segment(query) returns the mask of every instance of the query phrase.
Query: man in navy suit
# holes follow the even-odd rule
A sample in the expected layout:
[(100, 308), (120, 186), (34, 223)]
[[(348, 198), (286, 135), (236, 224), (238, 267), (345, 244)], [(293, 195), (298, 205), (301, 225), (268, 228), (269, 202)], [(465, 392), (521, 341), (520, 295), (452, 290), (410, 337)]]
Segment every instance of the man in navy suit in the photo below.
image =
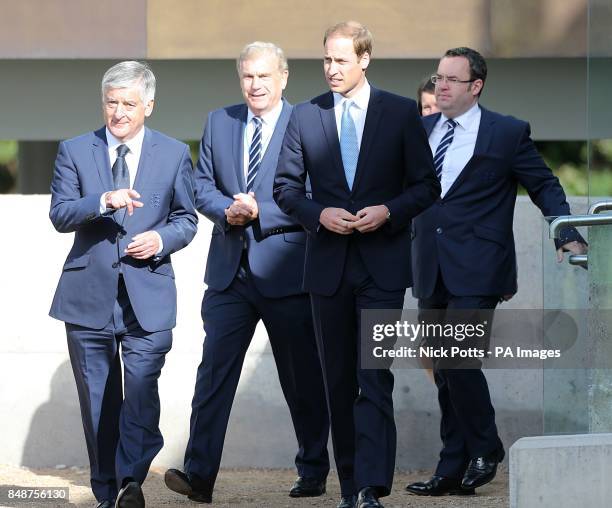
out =
[[(530, 127), (526, 122), (489, 111), (478, 105), (487, 74), (486, 63), (480, 53), (468, 48), (456, 48), (446, 52), (433, 77), (437, 104), (441, 112), (423, 119), (434, 159), (437, 174), (441, 181), (442, 196), (413, 222), (412, 260), (414, 279), (413, 295), (419, 299), (419, 308), (426, 316), (435, 311), (443, 320), (446, 310), (470, 312), (479, 309), (492, 311), (501, 300), (510, 298), (517, 290), (516, 260), (512, 225), (518, 183), (522, 185), (545, 216), (568, 215), (570, 211), (563, 189), (538, 153), (530, 137)], [(495, 476), (497, 465), (504, 457), (504, 450), (496, 428), (494, 411), (483, 372), (478, 368), (444, 368), (436, 364), (434, 371), (442, 416), (441, 427), (442, 450), (437, 468), (430, 480), (407, 485), (407, 490), (418, 495), (473, 494), (474, 489), (491, 481)], [(562, 261), (563, 251), (585, 252), (584, 241), (574, 228), (566, 228), (557, 242), (558, 259)]]
[(282, 140), (293, 107), (281, 98), (288, 79), (287, 62), (281, 49), (270, 43), (256, 42), (245, 46), (236, 64), (245, 103), (220, 109), (210, 113), (204, 130), (196, 173), (196, 208), (214, 223), (205, 277), (208, 287), (203, 297), (202, 314), (206, 336), (193, 399), (190, 433), (184, 460), (184, 472), (173, 468), (165, 473), (167, 487), (198, 502), (211, 502), (213, 488), (219, 469), (226, 430), (245, 355), (258, 321), (263, 321), (269, 337), (282, 389), (290, 411), (299, 447), (295, 461), (299, 476), (290, 492), (291, 497), (319, 496), (325, 492), (329, 463), (327, 448), (329, 421), (325, 401), (321, 368), (317, 353), (308, 297), (302, 288), (305, 234), (301, 226), (278, 208), (272, 197), (273, 179)]
[(91, 470), (91, 486), (100, 508), (116, 506), (122, 508), (143, 507), (145, 503), (141, 488), (152, 460), (162, 447), (163, 439), (158, 427), (160, 410), (157, 381), (171, 344), (176, 315), (176, 291), (170, 255), (186, 246), (194, 237), (197, 227), (190, 153), (186, 145), (144, 126), (145, 118), (152, 114), (156, 80), (148, 66), (140, 62), (126, 61), (111, 67), (102, 79), (102, 99), (105, 128), (60, 143), (51, 188), (50, 220), (60, 233), (75, 233), (74, 243), (65, 263), (49, 315), (65, 322), (71, 362), (76, 381)]
[[(308, 233), (304, 287), (310, 292), (320, 357), (322, 361), (332, 429), (335, 457), (341, 488), (340, 508), (376, 508), (382, 506), (378, 498), (389, 494), (394, 473), (396, 438), (392, 398), (393, 376), (388, 368), (369, 370), (361, 369), (360, 334), (361, 310), (366, 309), (402, 309), (406, 287), (411, 286), (410, 257), (410, 220), (432, 204), (439, 195), (440, 186), (433, 170), (432, 158), (415, 102), (371, 87), (365, 75), (372, 49), (372, 36), (364, 26), (356, 22), (344, 22), (328, 29), (324, 38), (324, 73), (331, 91), (294, 108), (281, 150), (274, 188), (275, 199), (283, 210), (305, 227)], [(308, 177), (312, 188), (311, 200), (307, 188)]]

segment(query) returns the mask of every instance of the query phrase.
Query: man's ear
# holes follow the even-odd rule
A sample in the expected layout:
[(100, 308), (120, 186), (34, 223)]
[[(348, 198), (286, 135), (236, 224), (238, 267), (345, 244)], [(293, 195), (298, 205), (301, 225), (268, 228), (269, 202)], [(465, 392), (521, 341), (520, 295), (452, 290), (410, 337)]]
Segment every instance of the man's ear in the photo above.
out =
[(370, 62), (370, 56), (368, 52), (365, 52), (360, 58), (359, 62), (363, 71), (365, 71), (367, 68)]
[(149, 117), (152, 113), (154, 105), (154, 100), (150, 100), (145, 106), (145, 117)]

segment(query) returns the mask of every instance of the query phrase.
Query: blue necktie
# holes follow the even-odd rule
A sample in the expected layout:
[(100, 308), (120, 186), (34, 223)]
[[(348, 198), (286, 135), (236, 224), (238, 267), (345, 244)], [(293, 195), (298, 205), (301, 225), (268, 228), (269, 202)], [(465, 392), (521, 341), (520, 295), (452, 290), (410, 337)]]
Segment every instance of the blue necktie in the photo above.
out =
[(116, 148), (117, 156), (112, 168), (113, 179), (115, 190), (120, 189), (130, 189), (130, 182), (129, 171), (125, 159), (125, 155), (129, 152), (129, 148), (125, 144), (121, 144)]
[(346, 100), (343, 105), (343, 112), (341, 120), (340, 143), (340, 147), (342, 160), (346, 178), (349, 188), (352, 189), (354, 181), (359, 153), (359, 149), (356, 128), (352, 117), (350, 114), (350, 109), (354, 101)]
[(449, 119), (445, 122), (447, 125), (448, 129), (439, 144), (436, 150), (434, 157), (434, 164), (437, 177), (441, 180), (442, 172), (442, 168), (446, 152), (453, 140), (454, 135), (454, 131), (457, 124), (453, 119)]
[(249, 151), (249, 162), (246, 183), (247, 193), (252, 190), (254, 181), (261, 162), (262, 142), (262, 118), (254, 116), (253, 120), (255, 124), (255, 128)]

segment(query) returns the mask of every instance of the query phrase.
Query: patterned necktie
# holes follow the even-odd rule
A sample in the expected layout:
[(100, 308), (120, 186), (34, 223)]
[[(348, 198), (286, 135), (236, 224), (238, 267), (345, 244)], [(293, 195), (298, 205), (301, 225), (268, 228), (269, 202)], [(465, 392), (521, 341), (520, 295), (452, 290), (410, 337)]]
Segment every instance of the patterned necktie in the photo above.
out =
[(261, 162), (262, 144), (262, 118), (255, 116), (253, 120), (255, 124), (255, 128), (249, 151), (249, 160), (246, 184), (247, 193), (251, 191)]
[(340, 147), (342, 160), (346, 178), (349, 188), (352, 189), (354, 181), (357, 163), (359, 154), (359, 150), (356, 127), (350, 112), (350, 109), (354, 101), (346, 100), (343, 105), (343, 111), (341, 120), (340, 143)]
[(445, 122), (447, 125), (448, 129), (437, 147), (436, 152), (434, 158), (434, 164), (437, 177), (441, 180), (442, 172), (442, 168), (446, 152), (448, 148), (451, 144), (453, 140), (454, 135), (454, 131), (457, 124), (453, 119), (449, 119)]
[(125, 144), (121, 144), (116, 148), (117, 157), (113, 165), (112, 170), (114, 185), (115, 189), (126, 189), (130, 188), (130, 180), (128, 168), (125, 159), (125, 155), (129, 152), (129, 148)]

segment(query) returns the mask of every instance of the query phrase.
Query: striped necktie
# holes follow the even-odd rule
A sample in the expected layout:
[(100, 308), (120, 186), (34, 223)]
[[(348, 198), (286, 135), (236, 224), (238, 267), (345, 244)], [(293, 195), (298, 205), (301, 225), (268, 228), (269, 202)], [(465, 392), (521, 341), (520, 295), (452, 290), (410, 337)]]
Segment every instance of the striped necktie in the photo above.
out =
[(356, 127), (353, 119), (350, 113), (350, 108), (354, 103), (350, 100), (346, 100), (343, 105), (343, 113), (341, 119), (340, 146), (343, 165), (347, 182), (350, 190), (352, 189), (354, 181), (359, 154), (359, 150)]
[(262, 146), (262, 121), (261, 117), (254, 116), (252, 121), (256, 124), (249, 151), (249, 162), (246, 183), (247, 192), (252, 191), (253, 185), (261, 162)]
[(436, 152), (434, 158), (434, 165), (437, 177), (441, 180), (442, 172), (442, 168), (446, 152), (448, 148), (451, 144), (453, 140), (454, 135), (454, 131), (457, 124), (453, 119), (449, 119), (445, 122), (447, 125), (448, 129), (437, 147)]

